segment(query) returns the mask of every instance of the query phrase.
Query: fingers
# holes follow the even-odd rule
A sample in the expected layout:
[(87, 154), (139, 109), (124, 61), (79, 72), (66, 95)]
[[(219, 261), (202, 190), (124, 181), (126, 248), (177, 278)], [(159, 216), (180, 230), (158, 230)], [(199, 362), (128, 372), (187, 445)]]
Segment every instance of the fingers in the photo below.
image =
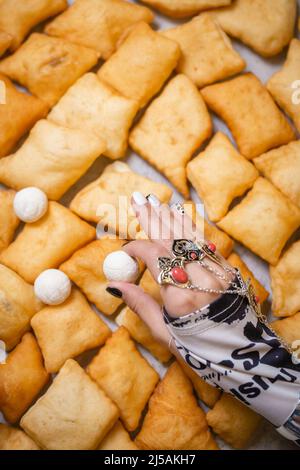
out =
[(167, 249), (151, 241), (145, 240), (136, 240), (138, 241), (133, 241), (125, 245), (122, 249), (130, 256), (134, 258), (138, 258), (142, 260), (146, 265), (155, 280), (157, 280), (159, 272), (158, 265), (158, 258), (170, 255)]
[(173, 239), (178, 239), (203, 240), (203, 233), (198, 232), (197, 228), (190, 217), (184, 211), (183, 207), (179, 204), (175, 204), (171, 208), (166, 204), (161, 204), (158, 198), (152, 194), (146, 197), (137, 192), (133, 194), (132, 201), (132, 205), (141, 226), (143, 230), (151, 241), (159, 243), (170, 251)]
[(122, 293), (122, 297), (124, 301), (129, 307), (132, 310), (139, 315), (139, 316), (149, 328), (155, 339), (166, 346), (168, 346), (171, 337), (165, 325), (162, 315), (161, 308), (157, 302), (149, 295), (144, 292), (141, 288), (133, 284), (118, 282), (114, 282), (109, 285), (110, 288), (117, 289)]
[(150, 240), (159, 240), (160, 226), (160, 219), (158, 209), (160, 205), (160, 201), (153, 195), (149, 195), (147, 199), (143, 194), (139, 192), (135, 192), (132, 196), (132, 206), (135, 213), (143, 230)]
[(151, 240), (165, 247), (169, 252), (171, 245), (171, 241), (174, 237), (172, 228), (173, 224), (173, 216), (168, 205), (166, 204), (161, 204), (159, 200), (155, 195), (151, 194), (146, 197), (144, 197), (141, 193), (137, 192), (132, 195), (132, 205), (141, 227), (148, 237)]
[(194, 223), (192, 219), (186, 212), (181, 204), (173, 204), (170, 210), (174, 218), (174, 239), (186, 239), (194, 241), (199, 240), (197, 241), (203, 240), (204, 236), (204, 229), (201, 227), (197, 227)]

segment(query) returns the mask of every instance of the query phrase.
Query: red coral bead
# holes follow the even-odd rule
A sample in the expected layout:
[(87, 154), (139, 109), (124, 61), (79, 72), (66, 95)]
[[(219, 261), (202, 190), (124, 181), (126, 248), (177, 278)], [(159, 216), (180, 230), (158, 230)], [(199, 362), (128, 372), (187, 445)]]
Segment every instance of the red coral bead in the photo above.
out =
[(216, 252), (217, 248), (215, 244), (214, 243), (210, 243), (209, 242), (208, 247), (214, 254)]
[(192, 252), (190, 255), (190, 256), (192, 260), (196, 260), (198, 256), (196, 252)]
[(171, 270), (171, 274), (174, 281), (181, 284), (184, 284), (188, 282), (188, 276), (185, 270), (181, 268), (176, 267)]
[(260, 302), (260, 298), (257, 296), (255, 296), (255, 301), (258, 305)]

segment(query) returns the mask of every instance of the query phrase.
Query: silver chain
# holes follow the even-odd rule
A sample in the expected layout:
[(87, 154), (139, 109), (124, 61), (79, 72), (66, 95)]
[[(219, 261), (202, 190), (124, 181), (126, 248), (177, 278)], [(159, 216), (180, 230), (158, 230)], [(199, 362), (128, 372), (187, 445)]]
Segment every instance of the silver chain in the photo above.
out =
[[(197, 290), (201, 292), (207, 293), (218, 294), (237, 294), (248, 298), (249, 292), (249, 286), (239, 287), (235, 282), (229, 281), (227, 276), (218, 272), (217, 270), (209, 265), (203, 261), (199, 261), (199, 264), (210, 272), (217, 276), (219, 278), (225, 281), (230, 283), (230, 285), (233, 289), (220, 290), (216, 289), (211, 289), (191, 284), (188, 288), (192, 290)], [(268, 328), (279, 340), (284, 348), (293, 356), (295, 355), (295, 352), (289, 344), (280, 336), (276, 332), (271, 326), (266, 316), (262, 312), (259, 307), (254, 309), (259, 320), (268, 327)], [(244, 285), (242, 278), (238, 270), (237, 271), (233, 268), (221, 265), (225, 272), (236, 275), (240, 282), (240, 285)]]

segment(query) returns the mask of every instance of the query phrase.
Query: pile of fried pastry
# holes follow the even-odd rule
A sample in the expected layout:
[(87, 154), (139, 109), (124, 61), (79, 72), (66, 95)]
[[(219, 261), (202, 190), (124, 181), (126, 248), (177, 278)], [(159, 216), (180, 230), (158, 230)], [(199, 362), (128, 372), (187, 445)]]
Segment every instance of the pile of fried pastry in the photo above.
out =
[[(7, 358), (0, 366), (0, 409), (7, 424), (0, 424), (0, 449), (201, 450), (217, 449), (216, 435), (235, 448), (245, 448), (261, 424), (261, 418), (234, 398), (207, 384), (185, 365), (173, 360), (169, 351), (155, 340), (148, 328), (136, 314), (106, 292), (107, 282), (102, 270), (102, 263), (107, 254), (122, 247), (127, 226), (136, 220), (130, 210), (117, 221), (106, 213), (98, 213), (99, 204), (111, 204), (117, 208), (119, 194), (130, 198), (134, 191), (156, 194), (163, 203), (171, 200), (173, 185), (184, 197), (186, 209), (195, 221), (204, 222), (189, 199), (190, 182), (203, 202), (210, 221), (205, 221), (205, 237), (215, 243), (222, 255), (246, 277), (251, 278), (261, 303), (265, 302), (269, 294), (233, 249), (234, 239), (270, 265), (274, 315), (280, 318), (271, 325), (289, 344), (300, 338), (300, 240), (290, 241), (300, 225), (300, 95), (298, 88), (300, 76), (300, 41), (294, 37), (297, 12), (297, 0), (143, 0), (144, 5), (123, 0), (76, 0), (70, 7), (66, 0), (0, 0), (0, 80), (6, 91), (0, 110), (0, 181), (7, 189), (0, 189), (0, 339), (6, 348)], [(67, 207), (60, 200), (99, 158), (117, 160), (125, 158), (128, 147), (164, 175), (170, 184), (157, 183), (136, 173), (123, 161), (110, 162), (95, 181), (80, 189)], [(60, 306), (43, 306), (34, 295), (33, 284), (39, 273), (50, 268), (60, 268), (73, 282), (71, 296)], [(30, 186), (41, 188), (50, 200), (47, 213), (37, 222), (21, 225), (13, 210), (14, 192)], [(288, 47), (285, 64), (264, 84), (252, 73), (245, 73), (246, 61), (232, 46), (229, 36), (239, 40), (268, 61)], [(185, 18), (170, 29), (157, 31), (154, 27), (157, 11), (171, 18)], [(161, 303), (159, 288), (146, 269), (139, 284)], [(153, 366), (140, 354), (139, 344), (168, 368), (162, 380)], [(231, 131), (235, 144), (222, 132), (214, 133), (211, 111), (220, 117)], [(96, 238), (96, 223), (118, 232), (119, 239)], [(113, 333), (104, 321), (105, 315), (115, 319), (117, 327)], [(88, 351), (92, 351), (90, 363), (82, 361)]]

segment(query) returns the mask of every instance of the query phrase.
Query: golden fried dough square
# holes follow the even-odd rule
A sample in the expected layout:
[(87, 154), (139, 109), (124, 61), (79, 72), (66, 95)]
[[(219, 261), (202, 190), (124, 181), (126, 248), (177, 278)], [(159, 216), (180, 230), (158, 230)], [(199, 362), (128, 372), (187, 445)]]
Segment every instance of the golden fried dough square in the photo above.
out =
[(218, 252), (225, 258), (229, 256), (232, 251), (234, 244), (233, 240), (224, 232), (219, 229), (215, 226), (208, 223), (200, 214), (197, 210), (196, 204), (192, 201), (187, 201), (184, 205), (185, 212), (191, 218), (204, 239), (213, 242), (217, 247)]
[(155, 182), (147, 178), (132, 171), (128, 165), (122, 162), (115, 162), (107, 167), (98, 179), (88, 185), (75, 196), (70, 205), (71, 210), (84, 219), (95, 222), (107, 227), (114, 232), (125, 238), (134, 238), (139, 227), (138, 222), (131, 209), (130, 199), (134, 191), (140, 191), (146, 196), (151, 193), (156, 195), (162, 203), (168, 203), (172, 195), (172, 191), (167, 185)]
[(230, 40), (222, 30), (210, 14), (202, 14), (189, 22), (168, 30), (163, 31), (163, 35), (177, 42), (181, 48), (182, 54), (177, 66), (177, 71), (186, 75), (200, 88), (206, 86), (234, 75), (240, 72), (245, 68), (246, 64), (244, 60), (233, 48)]
[(1, 124), (0, 129), (0, 158), (8, 154), (12, 151), (22, 136), (28, 132), (36, 122), (47, 114), (48, 106), (41, 100), (33, 96), (24, 93), (18, 90), (11, 82), (8, 78), (1, 74), (0, 75), (0, 81), (4, 82), (5, 88), (5, 104), (0, 104), (0, 120)]
[(67, 359), (73, 358), (88, 350), (103, 345), (112, 332), (99, 316), (94, 312), (85, 298), (77, 289), (73, 288), (71, 295), (63, 304), (56, 306), (50, 306), (43, 309), (32, 318), (31, 324), (40, 347), (45, 361), (45, 367), (48, 372), (53, 373), (58, 372)]
[(258, 428), (262, 420), (261, 417), (229, 394), (223, 393), (221, 398), (215, 405), (213, 409), (208, 412), (207, 417), (207, 422), (214, 432), (235, 449), (245, 449)]
[(19, 450), (39, 450), (39, 448), (31, 438), (25, 434), (22, 430), (0, 423), (0, 450), (14, 450), (12, 451)]
[(250, 279), (256, 295), (258, 297), (261, 304), (269, 297), (269, 293), (264, 287), (256, 278), (255, 276), (244, 262), (236, 253), (233, 253), (229, 256), (228, 261), (233, 267), (238, 268), (241, 274), (245, 281)]
[[(156, 341), (147, 325), (145, 323), (137, 314), (127, 307), (125, 307), (116, 318), (116, 323), (120, 326), (124, 326), (128, 331), (133, 339), (142, 345), (146, 349), (150, 351), (157, 359), (163, 363), (169, 361), (172, 356), (168, 348), (165, 347), (157, 341)], [(160, 293), (160, 287), (156, 281), (153, 278), (149, 270), (146, 270), (141, 279), (139, 285), (142, 289), (161, 305), (162, 305), (162, 299)]]
[(293, 342), (300, 340), (300, 312), (290, 317), (286, 318), (282, 320), (278, 320), (271, 323), (271, 326), (279, 336), (285, 340), (288, 344), (292, 345)]
[(33, 128), (24, 144), (15, 153), (4, 158), (0, 159), (0, 182), (17, 190), (31, 186), (36, 186), (43, 190), (51, 200), (57, 200), (83, 175), (106, 148), (106, 144), (94, 133), (81, 129), (71, 129), (57, 125), (47, 120), (40, 120)]
[(293, 39), (290, 44), (287, 59), (281, 70), (274, 74), (268, 82), (267, 84), (267, 88), (281, 108), (289, 115), (294, 122), (299, 132), (300, 132), (300, 105), (297, 99), (294, 95), (296, 92), (295, 86), (300, 78), (300, 41), (297, 39)]
[(14, 211), (13, 204), (15, 193), (13, 190), (8, 190), (0, 189), (0, 251), (7, 247), (13, 239), (16, 230), (20, 222), (16, 215)]
[(283, 193), (293, 201), (296, 205), (300, 207), (300, 142), (299, 140), (268, 152), (255, 159), (254, 162), (259, 171), (275, 185)]
[(121, 250), (125, 240), (105, 238), (102, 238), (87, 245), (74, 253), (70, 259), (69, 259), (60, 266), (60, 269), (67, 274), (72, 281), (81, 289), (91, 303), (95, 304), (100, 311), (106, 315), (112, 315), (123, 302), (123, 300), (111, 296), (106, 290), (109, 283), (103, 272), (103, 263), (107, 255), (111, 252)]
[(152, 102), (141, 119), (131, 133), (129, 141), (132, 148), (146, 160), (164, 174), (170, 181), (186, 198), (189, 194), (186, 175), (186, 166), (193, 154), (212, 133), (212, 121), (205, 104), (198, 90), (188, 77), (182, 74), (177, 76), (170, 81), (160, 96)]
[(202, 152), (187, 165), (187, 177), (197, 192), (203, 202), (209, 218), (211, 221), (216, 222), (226, 215), (230, 206), (235, 198), (243, 195), (246, 191), (252, 187), (259, 175), (257, 169), (238, 152), (225, 134), (218, 132), (211, 141), (204, 151)]
[(138, 103), (121, 95), (111, 87), (100, 80), (96, 74), (88, 73), (78, 80), (67, 92), (49, 114), (48, 119), (63, 127), (69, 127), (73, 129), (82, 129), (82, 124), (84, 121), (84, 129), (92, 132), (99, 136), (106, 144), (106, 151), (103, 153), (110, 158), (115, 159), (124, 157), (127, 149), (129, 130), (131, 126), (138, 109)]
[(0, 57), (5, 53), (10, 46), (12, 42), (13, 39), (11, 35), (3, 31), (0, 31)]
[(160, 90), (163, 84), (167, 79), (176, 65), (180, 56), (180, 49), (177, 43), (152, 30), (146, 23), (139, 23), (130, 32), (119, 48), (99, 70), (98, 77), (114, 88), (125, 97), (138, 101), (141, 108), (145, 106), (150, 99)]
[(116, 319), (116, 323), (120, 326), (125, 327), (128, 331), (133, 339), (139, 343), (161, 362), (164, 363), (169, 361), (172, 355), (168, 349), (155, 340), (148, 326), (141, 320), (139, 316), (128, 307), (125, 307), (119, 314)]
[(8, 422), (14, 423), (18, 421), (31, 404), (48, 381), (49, 376), (44, 367), (42, 355), (34, 336), (27, 332), (23, 337), (21, 341), (16, 347), (8, 356), (5, 364), (0, 365), (0, 409)]
[(30, 327), (30, 318), (41, 309), (43, 304), (38, 301), (34, 293), (33, 286), (24, 281), (19, 275), (2, 264), (0, 264), (0, 340), (4, 341), (7, 350), (11, 350), (19, 341), (22, 336)]
[(117, 422), (112, 429), (106, 436), (101, 443), (100, 447), (97, 449), (102, 451), (113, 450), (139, 450), (135, 443), (131, 440), (130, 436), (123, 426), (121, 422), (117, 420)]
[(191, 381), (193, 385), (195, 391), (199, 399), (205, 403), (208, 407), (212, 408), (220, 397), (221, 391), (215, 387), (209, 384), (200, 377), (198, 375), (192, 368), (187, 365), (187, 363), (180, 359), (180, 365), (183, 370), (185, 374)]
[(230, 211), (218, 224), (219, 227), (263, 259), (271, 264), (276, 264), (287, 241), (300, 225), (300, 209), (296, 206), (270, 183), (265, 179), (260, 177), (255, 183), (253, 188), (242, 201), (242, 202)]
[(0, 254), (0, 262), (12, 269), (22, 276), (27, 282), (34, 283), (35, 279), (42, 271), (52, 268), (57, 268), (60, 264), (71, 256), (74, 252), (94, 239), (96, 234), (94, 228), (79, 218), (65, 207), (55, 202), (50, 201), (47, 213), (38, 221), (30, 224), (26, 224), (24, 228), (13, 243)]
[(277, 265), (270, 268), (271, 284), (273, 295), (273, 302), (272, 306), (273, 314), (278, 317), (284, 317), (293, 315), (300, 311), (300, 262), (299, 264), (300, 256), (300, 241), (296, 241), (283, 255)]
[(147, 8), (121, 0), (77, 0), (72, 6), (61, 15), (56, 18), (47, 26), (45, 30), (47, 34), (65, 38), (71, 42), (91, 48), (98, 52), (104, 60), (107, 60), (116, 49), (118, 42), (126, 30), (141, 21), (148, 23), (152, 22), (154, 18), (153, 13)]
[(268, 91), (262, 84), (257, 77), (250, 73), (248, 73), (223, 83), (212, 85), (201, 90), (207, 105), (226, 122), (234, 137), (241, 153), (245, 157), (251, 159), (273, 148), (286, 144), (295, 139), (295, 133), (285, 117), (279, 110)]
[(261, 55), (267, 57), (273, 56), (279, 54), (286, 45), (288, 45), (294, 34), (297, 6), (297, 2), (293, 0), (235, 0), (231, 6), (217, 10), (213, 12), (222, 29), (231, 36), (240, 40)]
[(54, 16), (67, 8), (68, 4), (67, 0), (5, 0), (1, 0), (0, 5), (0, 30), (1, 30), (11, 35), (12, 39), (11, 50), (16, 50), (23, 41), (31, 29), (48, 18)]
[(101, 441), (117, 420), (118, 416), (118, 411), (116, 407), (100, 388), (88, 376), (75, 360), (69, 359), (64, 365), (45, 394), (30, 408), (21, 421), (21, 426), (29, 436), (43, 448), (50, 450), (96, 450)]
[(178, 363), (174, 362), (168, 370), (165, 376), (156, 389), (149, 402), (149, 409), (145, 418), (141, 429), (136, 438), (136, 443), (139, 448), (146, 450), (216, 450), (218, 447), (213, 438), (209, 430), (204, 412), (198, 405), (190, 382), (183, 372)]
[(212, 8), (216, 8), (224, 6), (230, 4), (232, 0), (141, 0), (146, 4), (155, 8), (164, 14), (173, 18), (183, 18), (197, 14), (198, 12)]
[(61, 38), (50, 37), (44, 34), (33, 33), (21, 47), (12, 55), (6, 58), (0, 62), (0, 71), (12, 79), (25, 87), (33, 94), (52, 106), (58, 101), (67, 90), (78, 78), (97, 64), (99, 57), (98, 53), (91, 49), (71, 43)]
[(98, 354), (92, 361), (87, 369), (88, 373), (113, 401), (118, 407), (120, 411), (120, 417), (126, 428), (130, 431), (134, 431), (138, 425), (143, 411), (159, 379), (158, 374), (139, 352), (130, 338), (129, 334), (125, 328), (121, 327), (109, 338)]

